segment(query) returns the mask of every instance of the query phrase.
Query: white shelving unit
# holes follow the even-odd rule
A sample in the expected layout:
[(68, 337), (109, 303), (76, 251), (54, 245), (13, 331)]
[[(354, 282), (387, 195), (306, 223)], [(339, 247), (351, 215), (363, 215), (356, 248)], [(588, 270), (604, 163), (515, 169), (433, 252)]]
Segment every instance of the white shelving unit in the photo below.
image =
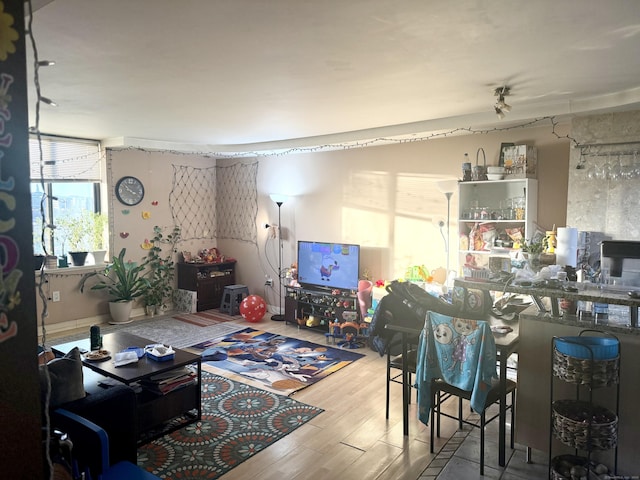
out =
[[(468, 238), (473, 227), (489, 223), (494, 225), (498, 235), (504, 233), (506, 229), (520, 228), (524, 230), (524, 240), (530, 240), (534, 233), (537, 219), (537, 199), (538, 183), (536, 179), (524, 178), (520, 179), (508, 179), (492, 181), (481, 181), (459, 182), (458, 238), (460, 274), (464, 276), (463, 266), (471, 261), (479, 267), (487, 267), (491, 245), (485, 245), (480, 249), (476, 249), (471, 243), (465, 244), (462, 238)], [(507, 214), (508, 200), (522, 197), (522, 209), (517, 216)]]

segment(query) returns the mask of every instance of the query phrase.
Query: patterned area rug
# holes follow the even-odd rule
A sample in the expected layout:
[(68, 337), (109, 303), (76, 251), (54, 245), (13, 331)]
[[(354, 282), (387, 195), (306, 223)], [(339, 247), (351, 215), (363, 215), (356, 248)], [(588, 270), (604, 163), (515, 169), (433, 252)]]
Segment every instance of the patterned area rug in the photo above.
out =
[(138, 465), (162, 478), (179, 479), (216, 479), (225, 473), (318, 415), (324, 410), (301, 403), (286, 396), (279, 395), (203, 371), (202, 376), (202, 420), (151, 442), (138, 449)]
[[(244, 326), (226, 322), (229, 320), (218, 320), (202, 316), (196, 317), (200, 320), (178, 318), (178, 316), (192, 314), (177, 314), (173, 316), (160, 316), (138, 320), (126, 325), (101, 325), (101, 334), (105, 335), (116, 331), (125, 331), (152, 341), (166, 344), (178, 348), (185, 348), (202, 341), (202, 339), (218, 337), (243, 329)], [(78, 333), (56, 339), (54, 345), (89, 338), (89, 328), (85, 333)]]
[(202, 326), (206, 326), (229, 321), (242, 319), (241, 315), (233, 316), (221, 313), (217, 310), (208, 310), (194, 313), (180, 313), (173, 315), (173, 318), (196, 325)]
[(245, 328), (236, 332), (191, 346), (192, 350), (202, 350), (203, 369), (232, 378), (240, 378), (251, 385), (274, 392), (288, 395), (315, 383), (364, 356), (349, 349), (341, 349), (249, 328)]

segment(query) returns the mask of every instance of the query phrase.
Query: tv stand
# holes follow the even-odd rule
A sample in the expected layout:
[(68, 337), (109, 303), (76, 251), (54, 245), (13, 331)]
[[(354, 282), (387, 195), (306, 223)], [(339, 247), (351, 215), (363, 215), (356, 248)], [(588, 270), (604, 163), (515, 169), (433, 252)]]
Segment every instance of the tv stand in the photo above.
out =
[[(285, 286), (285, 311), (284, 318), (285, 322), (295, 324), (302, 328), (309, 328), (324, 332), (329, 332), (329, 326), (337, 319), (340, 324), (344, 321), (359, 322), (360, 318), (357, 295), (356, 291), (346, 290), (317, 289), (311, 288)], [(317, 325), (308, 327), (307, 322), (311, 317), (316, 319)]]

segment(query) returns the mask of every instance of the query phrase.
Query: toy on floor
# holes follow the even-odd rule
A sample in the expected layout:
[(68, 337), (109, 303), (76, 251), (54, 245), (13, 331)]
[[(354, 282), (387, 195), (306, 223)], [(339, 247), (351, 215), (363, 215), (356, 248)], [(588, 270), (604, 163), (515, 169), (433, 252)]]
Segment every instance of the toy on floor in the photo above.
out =
[(337, 319), (329, 325), (329, 332), (325, 334), (328, 342), (331, 338), (335, 344), (336, 339), (341, 339), (336, 345), (340, 348), (354, 349), (364, 347), (366, 343), (366, 336), (368, 333), (368, 324), (364, 323), (360, 324), (352, 321), (346, 322), (339, 322)]

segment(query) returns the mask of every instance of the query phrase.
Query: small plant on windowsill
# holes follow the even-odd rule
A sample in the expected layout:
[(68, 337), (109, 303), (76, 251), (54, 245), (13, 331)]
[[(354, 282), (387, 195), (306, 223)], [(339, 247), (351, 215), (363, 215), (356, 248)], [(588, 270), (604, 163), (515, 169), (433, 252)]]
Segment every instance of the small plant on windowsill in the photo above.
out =
[(163, 309), (167, 309), (167, 302), (173, 300), (174, 286), (175, 264), (174, 257), (177, 252), (176, 247), (181, 237), (181, 231), (179, 226), (174, 226), (170, 233), (164, 235), (162, 227), (154, 226), (154, 237), (148, 242), (144, 242), (151, 245), (143, 264), (148, 270), (147, 276), (150, 286), (143, 298), (147, 306), (155, 306)]

